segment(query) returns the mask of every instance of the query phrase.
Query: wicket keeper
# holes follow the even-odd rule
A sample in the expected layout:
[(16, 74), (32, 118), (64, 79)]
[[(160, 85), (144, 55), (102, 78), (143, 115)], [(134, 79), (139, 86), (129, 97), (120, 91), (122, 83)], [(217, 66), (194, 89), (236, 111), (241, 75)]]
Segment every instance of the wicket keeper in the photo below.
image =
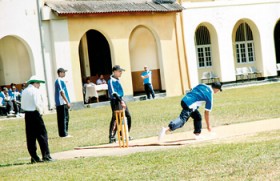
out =
[[(124, 100), (123, 99), (124, 94), (122, 86), (119, 79), (121, 76), (123, 71), (126, 71), (118, 65), (116, 65), (112, 68), (112, 72), (113, 72), (108, 81), (108, 89), (110, 100), (111, 107), (112, 111), (112, 116), (109, 129), (109, 143), (117, 142), (116, 141), (115, 135), (116, 133), (116, 119), (115, 112), (113, 111), (125, 109), (125, 116), (127, 117), (128, 131), (129, 132), (130, 132), (131, 124), (131, 116), (127, 106)], [(130, 141), (132, 138), (133, 137), (129, 137)]]

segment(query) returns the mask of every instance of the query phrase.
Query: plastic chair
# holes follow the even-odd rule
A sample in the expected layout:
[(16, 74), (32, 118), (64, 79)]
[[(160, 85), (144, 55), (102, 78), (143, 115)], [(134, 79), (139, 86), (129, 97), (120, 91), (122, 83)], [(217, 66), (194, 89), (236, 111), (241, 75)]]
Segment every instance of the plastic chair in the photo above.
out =
[(250, 67), (249, 68), (251, 74), (255, 75), (255, 78), (258, 78), (259, 74), (261, 77), (261, 72), (256, 69), (256, 68), (252, 66)]
[(203, 72), (201, 79), (202, 84), (203, 82), (203, 81), (207, 80), (209, 84), (209, 80), (211, 80), (210, 75), (210, 73), (208, 72)]
[(250, 72), (249, 74), (250, 71), (248, 67), (242, 67), (242, 72), (245, 79), (245, 75), (246, 76), (248, 80), (250, 77)]
[(211, 78), (212, 82), (215, 82), (217, 79), (219, 82), (219, 78), (215, 73), (211, 72), (210, 72), (210, 80)]
[[(244, 80), (244, 76), (242, 68), (236, 68), (236, 74), (235, 72), (236, 78), (236, 82), (239, 80)], [(238, 80), (238, 78), (239, 78), (239, 79)]]

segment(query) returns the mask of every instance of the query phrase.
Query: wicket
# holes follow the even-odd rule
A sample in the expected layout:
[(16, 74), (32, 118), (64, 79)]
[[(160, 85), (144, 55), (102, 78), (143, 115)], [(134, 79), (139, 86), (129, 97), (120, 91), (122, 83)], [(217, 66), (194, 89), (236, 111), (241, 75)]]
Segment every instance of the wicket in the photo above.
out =
[(123, 110), (117, 110), (116, 112), (115, 110), (116, 119), (117, 129), (118, 137), (119, 147), (128, 147), (129, 137), (128, 129), (127, 124), (127, 120), (125, 116), (125, 111)]

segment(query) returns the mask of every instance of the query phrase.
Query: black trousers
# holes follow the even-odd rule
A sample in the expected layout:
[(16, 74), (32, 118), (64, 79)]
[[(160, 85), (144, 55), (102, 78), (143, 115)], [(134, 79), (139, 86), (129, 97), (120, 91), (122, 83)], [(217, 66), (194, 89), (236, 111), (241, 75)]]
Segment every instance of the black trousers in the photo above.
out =
[(150, 96), (151, 94), (153, 99), (154, 97), (155, 99), (155, 94), (151, 83), (146, 83), (145, 85), (144, 83), (145, 92), (147, 96), (148, 99), (152, 98)]
[[(112, 112), (112, 116), (109, 128), (109, 138), (111, 138), (115, 136), (116, 132), (116, 123), (115, 125), (116, 119), (115, 112), (113, 112), (117, 110), (121, 110), (123, 109), (121, 105), (120, 106), (120, 102), (115, 99), (111, 99), (110, 101)], [(128, 129), (129, 133), (130, 132), (131, 126), (131, 117), (130, 113), (128, 109), (128, 107), (126, 107), (125, 111), (125, 115), (127, 119)]]
[(64, 137), (68, 135), (68, 131), (69, 117), (69, 110), (67, 106), (68, 105), (62, 105), (60, 106), (56, 106), (57, 116), (58, 132), (58, 133), (60, 137)]
[(46, 128), (43, 120), (41, 116), (38, 111), (29, 111), (25, 112), (25, 119), (26, 135), (27, 145), (28, 151), (31, 157), (34, 158), (39, 158), (36, 151), (37, 151), (36, 140), (38, 141), (42, 155), (43, 158), (49, 157), (50, 155), (50, 153), (48, 143), (48, 137)]

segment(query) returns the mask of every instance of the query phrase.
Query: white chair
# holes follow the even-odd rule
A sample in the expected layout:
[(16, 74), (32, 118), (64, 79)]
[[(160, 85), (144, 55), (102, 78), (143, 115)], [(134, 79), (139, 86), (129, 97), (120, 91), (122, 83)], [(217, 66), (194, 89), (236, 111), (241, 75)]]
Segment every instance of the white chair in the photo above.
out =
[(201, 82), (204, 83), (202, 82), (206, 80), (208, 84), (210, 82), (208, 81), (212, 78), (210, 78), (210, 73), (208, 72), (204, 72), (202, 73)]
[(249, 66), (250, 74), (252, 74), (256, 77), (254, 78), (257, 78), (262, 75), (260, 74), (263, 73), (259, 71), (253, 66), (251, 66), (250, 68)]
[(247, 79), (251, 78), (250, 73), (250, 71), (248, 67), (242, 67), (242, 72), (244, 77), (242, 78), (245, 78), (245, 75)]
[(217, 80), (219, 81), (219, 77), (214, 73), (213, 72), (209, 72), (211, 81), (214, 82)]
[(99, 102), (99, 97), (96, 89), (96, 85), (88, 85), (90, 86), (86, 86), (85, 89), (85, 102), (88, 103), (89, 103), (91, 98), (94, 97), (96, 98), (97, 102)]
[[(245, 79), (244, 78), (244, 76), (242, 68), (236, 68), (236, 74), (235, 72), (236, 77), (236, 81), (241, 80)], [(239, 78), (239, 79), (238, 80), (238, 78)]]

